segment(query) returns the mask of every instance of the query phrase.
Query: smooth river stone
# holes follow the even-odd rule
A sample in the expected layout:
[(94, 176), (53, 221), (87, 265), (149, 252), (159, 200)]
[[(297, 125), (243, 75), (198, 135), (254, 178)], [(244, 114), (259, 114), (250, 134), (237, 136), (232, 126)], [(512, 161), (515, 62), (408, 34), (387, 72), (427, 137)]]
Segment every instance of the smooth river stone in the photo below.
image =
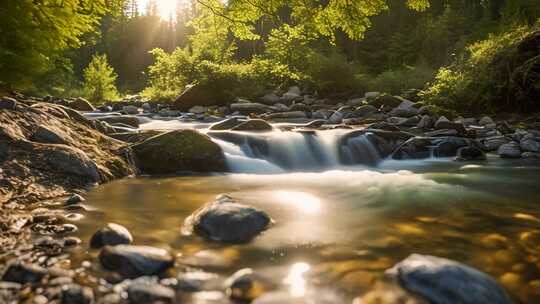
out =
[(90, 246), (93, 248), (100, 248), (107, 245), (112, 245), (129, 244), (133, 242), (133, 238), (129, 231), (124, 227), (120, 225), (113, 223), (108, 223), (106, 226), (98, 230), (92, 237), (90, 241)]
[(263, 231), (268, 228), (272, 221), (270, 217), (264, 212), (255, 208), (235, 202), (233, 199), (227, 196), (219, 196), (216, 201), (207, 204), (196, 211), (185, 220), (183, 232), (188, 235), (194, 232), (201, 236), (217, 241), (229, 243), (247, 243)]
[(125, 277), (132, 278), (147, 275), (156, 275), (169, 268), (174, 265), (174, 258), (168, 251), (164, 249), (146, 246), (119, 245), (117, 246), (107, 246), (103, 248), (99, 256), (99, 259), (104, 268), (118, 273)]
[(453, 304), (457, 303), (468, 304), (488, 303), (493, 304), (510, 304), (512, 303), (505, 291), (495, 280), (486, 274), (458, 262), (447, 259), (426, 255), (412, 254), (404, 260), (397, 264), (392, 268), (386, 271), (387, 276), (397, 279), (401, 286), (409, 291), (419, 295), (433, 303), (438, 304)]

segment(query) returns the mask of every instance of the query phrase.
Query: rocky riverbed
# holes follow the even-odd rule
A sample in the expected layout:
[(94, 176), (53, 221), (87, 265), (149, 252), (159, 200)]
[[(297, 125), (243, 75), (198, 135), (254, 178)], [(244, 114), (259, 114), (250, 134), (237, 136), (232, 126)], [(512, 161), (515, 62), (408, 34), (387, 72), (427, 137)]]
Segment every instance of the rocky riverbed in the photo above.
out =
[[(106, 208), (99, 211), (84, 202), (85, 192), (99, 184), (139, 174), (149, 175), (242, 172), (247, 158), (250, 166), (280, 170), (321, 171), (346, 166), (378, 167), (385, 160), (400, 161), (443, 158), (478, 164), (496, 156), (505, 159), (525, 159), (533, 164), (540, 155), (540, 134), (538, 117), (517, 120), (513, 117), (463, 117), (449, 111), (404, 98), (371, 92), (362, 97), (345, 100), (318, 99), (302, 93), (296, 86), (284, 92), (268, 94), (256, 102), (240, 99), (229, 105), (192, 106), (184, 93), (171, 107), (131, 100), (97, 109), (85, 100), (38, 99), (17, 95), (0, 99), (0, 203), (1, 221), (0, 302), (13, 303), (228, 303), (232, 302), (275, 303), (324, 303), (484, 303), (510, 303), (510, 297), (497, 281), (484, 273), (454, 261), (423, 255), (414, 255), (395, 265), (386, 265), (385, 279), (351, 298), (351, 293), (344, 297), (334, 290), (311, 291), (299, 297), (282, 291), (276, 282), (250, 269), (239, 269), (227, 279), (194, 264), (186, 268), (180, 252), (159, 246), (138, 244), (136, 234), (116, 223), (103, 223), (93, 228), (92, 237), (76, 238), (79, 218), (108, 212)], [(274, 219), (263, 209), (225, 194), (198, 209), (194, 208), (181, 229), (185, 237), (198, 237), (205, 242), (245, 245), (274, 227)], [(532, 290), (540, 278), (520, 283), (508, 276), (498, 282), (522, 285)], [(529, 230), (532, 254), (537, 252), (537, 230)], [(204, 264), (218, 264), (223, 255), (208, 255)], [(79, 259), (81, 248), (93, 248), (87, 257)], [(527, 304), (527, 299), (518, 297), (512, 289), (513, 299)], [(297, 269), (301, 276), (304, 263), (300, 263)], [(325, 140), (327, 134), (334, 134), (331, 141)], [(526, 291), (527, 296), (538, 297), (533, 292)]]

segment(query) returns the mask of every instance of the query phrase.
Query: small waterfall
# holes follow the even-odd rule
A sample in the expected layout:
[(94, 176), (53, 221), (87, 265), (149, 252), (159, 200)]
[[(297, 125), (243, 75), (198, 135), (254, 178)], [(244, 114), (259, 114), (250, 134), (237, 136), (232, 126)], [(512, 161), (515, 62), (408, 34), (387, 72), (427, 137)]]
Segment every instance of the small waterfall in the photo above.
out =
[(337, 130), (312, 131), (276, 131), (259, 133), (224, 131), (211, 131), (207, 133), (222, 147), (226, 155), (229, 166), (233, 172), (252, 173), (278, 173), (286, 171), (318, 171), (350, 165), (361, 165), (376, 166), (382, 157), (377, 146), (377, 141), (372, 133), (353, 131), (346, 129), (335, 129)]

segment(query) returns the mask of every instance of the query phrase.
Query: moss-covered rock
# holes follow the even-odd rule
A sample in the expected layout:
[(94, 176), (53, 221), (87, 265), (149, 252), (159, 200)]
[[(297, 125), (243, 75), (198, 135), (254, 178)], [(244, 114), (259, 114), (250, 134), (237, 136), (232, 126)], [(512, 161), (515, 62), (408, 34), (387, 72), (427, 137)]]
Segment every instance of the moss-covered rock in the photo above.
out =
[(273, 128), (269, 123), (264, 120), (260, 119), (253, 119), (244, 122), (233, 128), (232, 129), (232, 130), (237, 131), (271, 131)]
[(132, 146), (133, 151), (135, 155), (137, 165), (142, 172), (153, 174), (168, 174), (183, 171), (210, 172), (220, 172), (227, 171), (227, 167), (224, 154), (220, 146), (213, 142), (209, 137), (194, 130), (176, 130), (152, 137), (142, 142)]

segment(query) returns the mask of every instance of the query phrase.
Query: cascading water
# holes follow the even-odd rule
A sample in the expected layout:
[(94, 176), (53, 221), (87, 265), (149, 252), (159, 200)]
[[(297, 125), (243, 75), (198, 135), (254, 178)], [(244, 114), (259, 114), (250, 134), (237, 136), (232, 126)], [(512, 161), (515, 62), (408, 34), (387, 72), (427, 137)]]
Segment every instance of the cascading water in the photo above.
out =
[(375, 166), (382, 158), (380, 153), (369, 132), (356, 134), (350, 137), (351, 130), (343, 129), (336, 130), (314, 131), (276, 131), (260, 133), (232, 132), (230, 131), (208, 132), (225, 152), (230, 169), (234, 172), (261, 173), (278, 173), (286, 171), (315, 171), (341, 167), (347, 165), (364, 165)]

